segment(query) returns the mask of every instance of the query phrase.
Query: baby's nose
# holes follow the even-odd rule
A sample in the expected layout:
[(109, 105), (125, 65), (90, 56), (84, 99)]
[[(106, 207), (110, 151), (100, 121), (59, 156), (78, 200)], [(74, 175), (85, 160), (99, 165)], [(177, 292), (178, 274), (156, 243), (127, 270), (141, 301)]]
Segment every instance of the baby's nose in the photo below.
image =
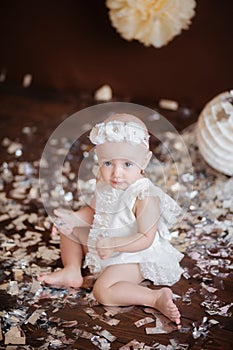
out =
[(115, 165), (113, 169), (113, 174), (116, 178), (117, 177), (121, 174), (121, 167), (117, 165)]

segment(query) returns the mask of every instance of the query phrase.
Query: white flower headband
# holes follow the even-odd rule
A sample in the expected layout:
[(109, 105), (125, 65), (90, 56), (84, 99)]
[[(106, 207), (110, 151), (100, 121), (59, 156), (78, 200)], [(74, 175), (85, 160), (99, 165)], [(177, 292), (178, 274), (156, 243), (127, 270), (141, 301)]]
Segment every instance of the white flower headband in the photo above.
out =
[(125, 141), (133, 145), (143, 143), (149, 149), (149, 136), (144, 128), (141, 127), (138, 123), (132, 122), (125, 123), (125, 122), (114, 120), (115, 121), (110, 121), (106, 123), (100, 123), (95, 125), (92, 129), (89, 137), (92, 143), (96, 145), (102, 144), (108, 141), (113, 142), (121, 142)]

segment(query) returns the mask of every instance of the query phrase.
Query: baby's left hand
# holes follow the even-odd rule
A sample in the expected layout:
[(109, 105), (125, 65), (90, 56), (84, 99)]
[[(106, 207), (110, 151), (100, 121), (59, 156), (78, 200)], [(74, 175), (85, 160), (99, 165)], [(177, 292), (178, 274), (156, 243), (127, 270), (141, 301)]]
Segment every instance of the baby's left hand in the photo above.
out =
[(114, 251), (115, 250), (111, 247), (113, 242), (112, 241), (110, 237), (103, 238), (102, 236), (99, 236), (97, 239), (96, 247), (97, 251), (98, 254), (101, 259), (106, 259), (110, 257)]

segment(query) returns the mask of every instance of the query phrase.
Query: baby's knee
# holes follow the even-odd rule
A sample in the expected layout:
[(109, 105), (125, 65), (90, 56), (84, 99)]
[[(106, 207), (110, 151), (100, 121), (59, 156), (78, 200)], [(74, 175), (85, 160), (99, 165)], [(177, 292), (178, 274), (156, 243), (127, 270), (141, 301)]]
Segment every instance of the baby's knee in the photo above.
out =
[(93, 290), (93, 294), (96, 300), (101, 304), (106, 305), (107, 303), (108, 296), (108, 292), (109, 292), (107, 287), (97, 279), (97, 280), (94, 285)]

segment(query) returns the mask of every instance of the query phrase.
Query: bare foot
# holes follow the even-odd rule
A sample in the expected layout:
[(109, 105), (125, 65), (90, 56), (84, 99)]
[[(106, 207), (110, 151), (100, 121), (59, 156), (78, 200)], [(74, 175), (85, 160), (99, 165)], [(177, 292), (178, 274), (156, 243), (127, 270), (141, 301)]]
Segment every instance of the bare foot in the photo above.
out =
[(180, 313), (177, 307), (174, 303), (172, 298), (173, 296), (171, 289), (165, 287), (159, 290), (155, 290), (155, 308), (158, 310), (172, 321), (176, 323), (178, 326), (180, 323)]
[(38, 281), (43, 282), (43, 283), (55, 286), (66, 287), (70, 287), (77, 288), (81, 287), (81, 286), (83, 282), (83, 278), (80, 271), (75, 267), (75, 268), (66, 266), (62, 269), (54, 272), (50, 274), (43, 274), (37, 277)]

